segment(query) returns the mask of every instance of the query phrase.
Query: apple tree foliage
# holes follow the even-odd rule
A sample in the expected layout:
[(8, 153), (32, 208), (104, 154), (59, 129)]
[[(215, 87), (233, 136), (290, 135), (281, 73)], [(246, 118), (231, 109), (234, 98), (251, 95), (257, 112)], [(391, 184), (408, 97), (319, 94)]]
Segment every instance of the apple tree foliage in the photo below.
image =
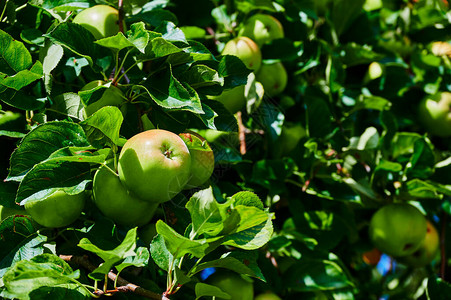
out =
[[(204, 279), (206, 271), (226, 269), (253, 278), (254, 295), (270, 291), (284, 299), (447, 299), (451, 293), (451, 237), (451, 133), (436, 134), (441, 128), (429, 132), (418, 111), (422, 99), (451, 91), (451, 12), (447, 0), (195, 0), (133, 0), (119, 1), (71, 0), (0, 0), (0, 204), (3, 208), (0, 225), (0, 299), (85, 299), (111, 296), (120, 299), (205, 299), (230, 296)], [(81, 216), (69, 226), (55, 229), (39, 226), (22, 207), (27, 203), (39, 201), (61, 190), (70, 195), (92, 192), (93, 175), (108, 160), (117, 156), (127, 139), (153, 127), (177, 133), (196, 132), (205, 137), (214, 151), (215, 169), (209, 181), (199, 188), (185, 190), (158, 208), (152, 220), (157, 233), (149, 244), (139, 237), (143, 228), (120, 226), (101, 214), (89, 199)], [(426, 266), (416, 268), (376, 251), (368, 234), (370, 219), (379, 208), (398, 201), (414, 204), (438, 230), (441, 246), (437, 257)], [(247, 20), (255, 14), (270, 14), (282, 23), (285, 35), (260, 46), (264, 63), (282, 63), (288, 73), (288, 86), (278, 96), (258, 98), (252, 73), (238, 57), (220, 54), (226, 42), (238, 36)], [(75, 14), (99, 3), (119, 8), (124, 31), (97, 41), (89, 30), (72, 22)], [(247, 106), (235, 117), (219, 101), (211, 100), (226, 90), (246, 85)], [(84, 107), (97, 102), (111, 85), (117, 87), (125, 97), (121, 108), (106, 105), (87, 117)], [(81, 88), (94, 80), (102, 80), (105, 84), (86, 91)], [(10, 208), (10, 216), (2, 214)]]

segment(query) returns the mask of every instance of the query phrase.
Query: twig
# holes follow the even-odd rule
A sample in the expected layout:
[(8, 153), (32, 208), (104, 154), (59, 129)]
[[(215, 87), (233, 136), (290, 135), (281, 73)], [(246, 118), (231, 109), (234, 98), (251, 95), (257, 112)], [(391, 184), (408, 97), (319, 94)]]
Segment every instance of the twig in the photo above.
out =
[(240, 151), (241, 155), (245, 155), (247, 151), (246, 148), (246, 129), (243, 124), (242, 119), (242, 115), (241, 111), (238, 111), (236, 114), (238, 123), (239, 135), (240, 147)]
[(124, 18), (123, 1), (124, 0), (119, 0), (118, 2), (119, 18), (118, 23), (119, 21), (119, 31), (123, 33), (124, 33), (124, 21), (123, 23)]
[(442, 280), (445, 280), (446, 259), (446, 249), (445, 245), (446, 239), (446, 234), (447, 218), (447, 214), (444, 210), (442, 213), (442, 223), (440, 235), (441, 263), (440, 272), (440, 276)]
[[(118, 292), (131, 292), (149, 299), (162, 300), (162, 295), (153, 292), (145, 289), (139, 286), (129, 282), (111, 271), (108, 273), (108, 277), (112, 282), (117, 281), (118, 287), (113, 290), (108, 290), (105, 292), (101, 290), (96, 291), (93, 293), (97, 295), (112, 294)], [(65, 261), (74, 263), (79, 265), (83, 267), (91, 272), (97, 268), (95, 265), (90, 262), (87, 256), (61, 255), (58, 256)]]

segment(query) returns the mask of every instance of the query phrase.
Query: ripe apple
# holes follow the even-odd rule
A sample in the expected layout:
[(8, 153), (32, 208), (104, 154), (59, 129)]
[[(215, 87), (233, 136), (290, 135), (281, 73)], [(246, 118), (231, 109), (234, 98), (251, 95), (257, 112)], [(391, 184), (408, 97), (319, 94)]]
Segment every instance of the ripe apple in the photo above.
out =
[(0, 221), (2, 221), (8, 217), (10, 216), (19, 215), (26, 215), (26, 211), (23, 209), (19, 209), (19, 205), (17, 208), (11, 208), (0, 205)]
[(160, 203), (168, 201), (181, 191), (188, 181), (191, 173), (191, 157), (188, 149), (185, 143), (178, 135), (166, 130), (152, 129), (138, 134), (129, 139), (123, 147), (120, 153), (118, 165), (118, 172), (122, 183), (139, 198), (154, 203)]
[(232, 39), (227, 42), (222, 52), (222, 55), (232, 55), (236, 56), (241, 59), (248, 69), (255, 71), (259, 69), (262, 61), (262, 57), (260, 49), (258, 45), (254, 41), (247, 37), (243, 36)]
[(191, 157), (191, 174), (188, 182), (185, 187), (189, 189), (200, 186), (208, 180), (211, 176), (213, 172), (214, 168), (214, 156), (213, 151), (210, 147), (206, 140), (200, 136), (194, 134), (188, 133), (183, 133), (179, 135), (188, 147)]
[[(250, 278), (242, 276), (240, 274), (227, 270), (218, 270), (207, 278), (207, 283), (215, 286), (219, 288), (224, 292), (230, 295), (232, 300), (252, 300), (254, 296), (253, 285), (252, 281)], [(215, 298), (218, 300), (225, 300), (222, 298)]]
[[(104, 106), (116, 106), (120, 108), (124, 116), (126, 112), (125, 98), (124, 95), (120, 89), (112, 85), (107, 89), (105, 90), (101, 98), (97, 101), (88, 105), (85, 109), (86, 115), (88, 117)], [(100, 80), (96, 80), (98, 81), (93, 81), (85, 85), (81, 90), (82, 91), (91, 90), (106, 83)]]
[(270, 64), (262, 64), (259, 71), (256, 74), (256, 80), (262, 83), (264, 88), (265, 94), (269, 96), (275, 96), (281, 93), (285, 89), (288, 80), (288, 76), (286, 71), (282, 63), (278, 62)]
[(253, 299), (255, 300), (283, 300), (280, 297), (275, 294), (271, 292), (268, 292), (260, 294)]
[(419, 106), (419, 117), (421, 121), (424, 125), (429, 133), (436, 136), (443, 137), (447, 137), (451, 136), (451, 93), (447, 92), (442, 92), (433, 96), (429, 96), (424, 98), (421, 102)]
[(264, 14), (256, 14), (246, 20), (244, 26), (240, 32), (240, 35), (249, 37), (260, 47), (267, 43), (269, 43), (275, 39), (279, 39), (284, 37), (284, 33), (282, 25), (277, 19), (270, 15)]
[(429, 221), (427, 221), (427, 231), (425, 239), (422, 242), (418, 250), (413, 253), (413, 254), (406, 256), (400, 258), (399, 261), (407, 265), (414, 267), (423, 267), (431, 263), (436, 257), (439, 251), (438, 251), (440, 243), (439, 239), (439, 235), (434, 225)]
[(76, 15), (72, 22), (81, 25), (88, 30), (94, 35), (95, 39), (101, 39), (107, 37), (116, 35), (119, 31), (119, 11), (111, 6), (105, 5), (95, 5), (95, 6), (85, 9)]
[[(140, 226), (146, 224), (151, 220), (158, 205), (158, 203), (153, 203), (139, 199), (139, 198), (128, 190), (121, 182), (118, 175), (112, 173), (112, 171), (103, 166), (95, 173), (93, 184), (93, 196), (94, 202), (101, 212), (107, 217), (111, 219), (116, 223), (126, 226)], [(108, 165), (110, 169), (115, 167), (110, 162)]]
[(29, 215), (40, 225), (51, 228), (64, 227), (69, 225), (79, 218), (84, 207), (87, 196), (87, 192), (83, 192), (74, 195), (70, 195), (61, 190), (60, 190), (43, 199), (26, 203), (24, 206), (27, 213)]
[(299, 123), (291, 123), (287, 122), (283, 125), (281, 133), (277, 141), (273, 145), (273, 153), (275, 157), (281, 157), (286, 155), (293, 151), (301, 139), (306, 136), (306, 132), (303, 126)]
[(420, 247), (421, 243), (426, 236), (427, 226), (426, 218), (418, 209), (411, 205), (406, 203), (392, 203), (380, 208), (373, 216), (370, 223), (369, 236), (376, 248), (389, 255), (394, 256), (404, 256), (412, 254)]

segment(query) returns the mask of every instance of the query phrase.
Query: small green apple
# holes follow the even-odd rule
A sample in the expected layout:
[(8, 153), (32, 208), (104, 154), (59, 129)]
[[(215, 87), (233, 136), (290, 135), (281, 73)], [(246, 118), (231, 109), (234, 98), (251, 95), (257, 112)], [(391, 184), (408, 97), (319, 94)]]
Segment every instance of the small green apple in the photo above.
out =
[(440, 244), (439, 235), (434, 225), (429, 221), (427, 221), (427, 231), (426, 236), (422, 242), (418, 250), (412, 254), (407, 256), (401, 257), (399, 260), (400, 262), (413, 267), (423, 267), (431, 263), (437, 256)]
[(426, 235), (427, 229), (427, 224), (426, 219), (420, 211), (412, 205), (405, 203), (394, 203), (383, 206), (373, 216), (370, 223), (369, 235), (375, 247), (387, 254), (396, 257), (409, 255), (415, 252), (420, 246)]
[(95, 5), (95, 6), (85, 9), (76, 15), (72, 22), (81, 25), (88, 30), (94, 35), (95, 39), (99, 39), (115, 35), (119, 32), (119, 11), (111, 6), (105, 5)]
[(260, 294), (253, 299), (256, 300), (282, 300), (282, 298), (281, 298), (275, 294), (271, 292), (266, 292), (261, 294)]
[(233, 39), (227, 42), (222, 52), (222, 55), (232, 55), (236, 56), (241, 59), (247, 68), (257, 72), (262, 62), (262, 57), (260, 49), (258, 45), (254, 41), (247, 37), (242, 36)]
[(303, 126), (299, 123), (295, 123), (285, 122), (282, 128), (281, 134), (273, 146), (273, 153), (275, 157), (279, 157), (284, 156), (288, 154), (293, 151), (301, 139), (306, 136), (306, 131)]
[(25, 203), (25, 210), (37, 223), (45, 227), (53, 228), (64, 227), (69, 225), (79, 218), (83, 210), (88, 193), (84, 192), (74, 195), (70, 195), (61, 190), (60, 190), (43, 199)]
[(242, 29), (240, 32), (240, 35), (249, 37), (260, 47), (267, 43), (269, 43), (275, 39), (279, 39), (284, 37), (284, 33), (282, 25), (279, 20), (270, 15), (264, 14), (256, 14), (246, 20)]
[(451, 136), (451, 93), (447, 92), (442, 92), (433, 96), (425, 97), (421, 102), (419, 106), (419, 118), (429, 133), (436, 136), (443, 137), (447, 137)]
[(119, 178), (119, 175), (113, 173), (114, 165), (111, 163), (106, 164), (110, 169), (104, 166), (100, 167), (94, 176), (93, 185), (93, 196), (94, 202), (99, 209), (104, 215), (120, 225), (129, 226), (140, 226), (148, 223), (152, 218), (159, 204), (146, 201), (140, 199), (124, 187)]
[(17, 208), (11, 208), (0, 205), (0, 221), (2, 221), (8, 217), (10, 216), (17, 215), (25, 215), (27, 214), (25, 210), (24, 209), (20, 209), (20, 206), (17, 206)]
[[(106, 89), (100, 99), (95, 102), (90, 104), (85, 108), (86, 116), (88, 117), (97, 111), (101, 108), (105, 106), (116, 106), (120, 108), (124, 116), (126, 112), (125, 98), (124, 95), (120, 89), (112, 85), (107, 89)], [(82, 87), (81, 91), (85, 91), (94, 89), (105, 84), (106, 83), (100, 80), (96, 80), (98, 81), (93, 81), (89, 83)]]
[(211, 99), (221, 102), (228, 111), (233, 114), (241, 110), (246, 106), (247, 100), (245, 96), (245, 86), (241, 85), (228, 90), (223, 91), (219, 96), (212, 96)]
[(166, 130), (153, 129), (139, 133), (128, 140), (124, 145), (120, 153), (118, 165), (118, 171), (120, 179), (124, 186), (141, 199), (147, 201), (155, 203), (160, 203), (168, 201), (181, 191), (188, 181), (191, 173), (191, 157), (189, 150), (184, 142), (178, 135)]
[[(207, 283), (215, 286), (219, 288), (224, 292), (230, 295), (232, 300), (252, 300), (254, 297), (253, 284), (251, 279), (234, 272), (227, 270), (218, 270), (213, 274), (207, 278)], [(222, 298), (215, 298), (218, 300), (225, 300)]]
[(203, 137), (194, 134), (188, 133), (183, 133), (179, 135), (188, 147), (191, 157), (191, 173), (190, 178), (185, 187), (185, 188), (189, 189), (200, 186), (206, 182), (211, 176), (213, 172), (214, 168), (214, 156), (213, 151), (207, 142)]
[(270, 64), (262, 64), (262, 65), (256, 75), (256, 80), (260, 82), (263, 86), (266, 95), (271, 96), (275, 96), (281, 93), (286, 88), (288, 80), (288, 76), (286, 71), (282, 63), (278, 62)]

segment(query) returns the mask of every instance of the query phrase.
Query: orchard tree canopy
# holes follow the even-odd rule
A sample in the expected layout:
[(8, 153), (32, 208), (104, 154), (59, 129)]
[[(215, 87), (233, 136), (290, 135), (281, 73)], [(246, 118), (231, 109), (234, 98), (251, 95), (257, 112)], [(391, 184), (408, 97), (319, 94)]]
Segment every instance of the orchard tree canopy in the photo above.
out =
[(0, 299), (85, 299), (111, 297), (118, 299), (299, 299), (432, 300), (451, 299), (451, 13), (448, 0), (32, 0), (0, 0)]

